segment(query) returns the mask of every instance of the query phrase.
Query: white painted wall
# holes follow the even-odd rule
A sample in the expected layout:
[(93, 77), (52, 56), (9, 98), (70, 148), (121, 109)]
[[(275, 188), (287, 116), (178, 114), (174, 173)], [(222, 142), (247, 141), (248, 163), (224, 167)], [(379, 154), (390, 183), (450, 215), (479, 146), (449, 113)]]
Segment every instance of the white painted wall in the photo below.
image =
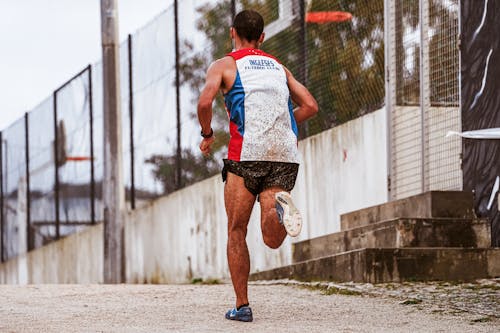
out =
[[(279, 250), (271, 250), (264, 245), (260, 231), (260, 211), (258, 203), (254, 208), (249, 225), (247, 240), (251, 257), (251, 272), (261, 271), (291, 263), (291, 243), (340, 230), (340, 214), (350, 211), (385, 202), (387, 198), (386, 117), (383, 109), (301, 141), (299, 146), (303, 159), (293, 196), (304, 217), (304, 227), (301, 235), (293, 240), (288, 238)], [(194, 278), (229, 278), (226, 257), (227, 223), (223, 199), (223, 184), (220, 176), (216, 176), (155, 201), (128, 214), (125, 229), (127, 282), (138, 283), (185, 283)], [(0, 265), (0, 283), (102, 283), (102, 224), (36, 250)]]
[(17, 257), (0, 265), (0, 283), (5, 284), (30, 284), (53, 283), (80, 283), (84, 284), (95, 283), (102, 283), (103, 279), (103, 226), (100, 224), (86, 229), (85, 231), (73, 234), (58, 241), (37, 249), (28, 253), (21, 254)]
[(300, 142), (299, 146), (304, 162), (301, 166), (296, 186), (292, 193), (305, 219), (303, 231), (298, 240), (308, 239), (335, 232), (340, 231), (340, 214), (387, 202), (387, 152), (386, 117), (385, 110), (381, 109)]

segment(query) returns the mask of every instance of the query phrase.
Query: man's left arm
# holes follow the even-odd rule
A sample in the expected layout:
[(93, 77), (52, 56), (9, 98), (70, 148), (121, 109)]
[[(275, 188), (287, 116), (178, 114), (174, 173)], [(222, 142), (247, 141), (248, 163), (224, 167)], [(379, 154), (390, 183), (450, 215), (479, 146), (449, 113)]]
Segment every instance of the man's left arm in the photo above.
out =
[(318, 111), (318, 107), (317, 103), (315, 99), (305, 86), (295, 79), (291, 72), (285, 68), (287, 79), (289, 89), (292, 100), (297, 104), (297, 108), (294, 111), (294, 116), (297, 123), (301, 123), (306, 120), (314, 116)]

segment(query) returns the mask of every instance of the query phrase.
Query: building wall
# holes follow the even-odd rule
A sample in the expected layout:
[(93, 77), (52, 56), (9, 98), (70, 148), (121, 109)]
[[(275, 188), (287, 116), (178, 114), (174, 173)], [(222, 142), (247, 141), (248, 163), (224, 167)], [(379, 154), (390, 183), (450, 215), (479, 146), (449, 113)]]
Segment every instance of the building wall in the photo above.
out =
[[(261, 271), (291, 263), (291, 247), (294, 242), (319, 236), (340, 230), (340, 214), (385, 202), (387, 198), (387, 183), (386, 120), (385, 111), (382, 109), (299, 142), (299, 146), (303, 159), (296, 185), (292, 193), (296, 203), (303, 213), (304, 227), (300, 236), (295, 239), (287, 238), (279, 250), (271, 250), (264, 245), (260, 231), (260, 211), (258, 203), (254, 207), (249, 226), (247, 240), (251, 257), (251, 272)], [(186, 283), (195, 278), (229, 278), (226, 259), (227, 224), (223, 199), (223, 185), (220, 175), (206, 180), (159, 199), (146, 206), (127, 214), (125, 231), (127, 283)], [(0, 265), (0, 283), (102, 283), (102, 255), (103, 251), (102, 224), (77, 233)]]

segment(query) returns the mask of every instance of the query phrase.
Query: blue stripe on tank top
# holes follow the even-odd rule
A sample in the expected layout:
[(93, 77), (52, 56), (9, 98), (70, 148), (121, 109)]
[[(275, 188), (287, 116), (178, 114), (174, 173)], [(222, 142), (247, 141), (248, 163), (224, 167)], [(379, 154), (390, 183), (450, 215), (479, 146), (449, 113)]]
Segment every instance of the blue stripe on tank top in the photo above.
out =
[(245, 94), (241, 79), (238, 71), (237, 70), (235, 81), (230, 91), (224, 96), (226, 107), (230, 112), (230, 121), (237, 125), (238, 131), (242, 137), (244, 135), (245, 113), (244, 102), (245, 98)]
[(288, 102), (288, 106), (290, 114), (291, 122), (291, 126), (293, 131), (298, 138), (298, 129), (296, 121), (294, 117), (293, 109), (293, 105), (290, 97), (289, 96)]

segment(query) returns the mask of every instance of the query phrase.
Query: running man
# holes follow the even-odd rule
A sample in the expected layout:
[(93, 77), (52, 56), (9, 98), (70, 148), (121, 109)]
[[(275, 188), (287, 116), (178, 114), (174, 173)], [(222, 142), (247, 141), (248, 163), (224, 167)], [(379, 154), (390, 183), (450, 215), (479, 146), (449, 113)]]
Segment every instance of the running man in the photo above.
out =
[[(236, 307), (226, 312), (226, 319), (252, 322), (253, 318), (247, 294), (250, 260), (246, 241), (247, 229), (253, 206), (258, 195), (261, 209), (261, 227), (264, 243), (272, 249), (277, 249), (283, 242), (287, 234), (293, 237), (298, 235), (301, 229), (302, 221), (300, 214), (293, 204), (289, 193), (294, 187), (299, 166), (299, 155), (297, 147), (298, 124), (315, 115), (318, 109), (316, 101), (306, 88), (274, 57), (258, 49), (264, 39), (264, 22), (261, 14), (251, 10), (244, 10), (235, 16), (230, 32), (235, 48), (233, 52), (211, 64), (206, 75), (206, 82), (199, 99), (197, 111), (203, 138), (199, 146), (202, 154), (209, 154), (214, 140), (211, 124), (212, 114), (212, 104), (219, 90), (223, 93), (230, 122), (230, 138), (227, 157), (224, 161), (222, 176), (225, 182), (224, 197), (228, 223), (227, 257), (232, 282), (236, 296)], [(298, 106), (294, 111), (292, 101)]]

